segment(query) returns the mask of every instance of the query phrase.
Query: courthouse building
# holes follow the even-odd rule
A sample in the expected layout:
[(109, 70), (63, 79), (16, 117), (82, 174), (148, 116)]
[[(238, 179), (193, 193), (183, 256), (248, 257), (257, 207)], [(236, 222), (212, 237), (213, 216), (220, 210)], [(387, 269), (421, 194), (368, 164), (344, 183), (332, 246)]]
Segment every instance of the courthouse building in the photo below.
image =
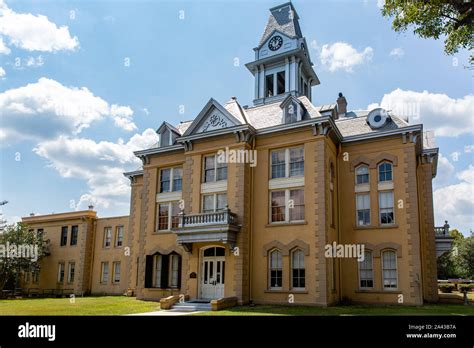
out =
[[(182, 294), (193, 300), (236, 298), (239, 303), (288, 303), (290, 296), (296, 303), (326, 306), (347, 300), (355, 302), (416, 305), (437, 300), (435, 236), (433, 211), (432, 180), (436, 174), (438, 151), (424, 141), (422, 125), (409, 123), (389, 110), (350, 110), (345, 96), (341, 93), (331, 101), (320, 101), (315, 93), (320, 82), (311, 60), (307, 42), (300, 29), (298, 13), (290, 2), (270, 9), (270, 15), (262, 36), (254, 49), (255, 58), (245, 66), (254, 77), (254, 99), (251, 106), (241, 105), (235, 96), (223, 104), (211, 98), (194, 120), (173, 125), (166, 122), (156, 125), (160, 140), (158, 146), (135, 152), (143, 164), (141, 170), (125, 173), (131, 183), (130, 216), (99, 219), (93, 210), (29, 217), (22, 219), (34, 229), (40, 229), (50, 244), (50, 255), (44, 258), (40, 274), (30, 278), (26, 286), (44, 288), (71, 288), (77, 293), (135, 294), (139, 299), (158, 300), (165, 297)], [(328, 258), (327, 246), (341, 245), (346, 251), (352, 246), (364, 246), (363, 260), (343, 254)]]

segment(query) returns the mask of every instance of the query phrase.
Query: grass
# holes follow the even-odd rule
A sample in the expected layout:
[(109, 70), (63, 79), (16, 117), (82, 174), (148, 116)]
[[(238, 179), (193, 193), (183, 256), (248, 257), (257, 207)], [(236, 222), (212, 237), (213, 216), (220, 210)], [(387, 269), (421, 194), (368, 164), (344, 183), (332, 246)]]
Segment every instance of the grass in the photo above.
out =
[(215, 312), (205, 312), (194, 314), (197, 315), (250, 316), (248, 315), (261, 316), (275, 315), (294, 316), (321, 316), (368, 315), (398, 316), (411, 315), (474, 315), (474, 305), (467, 306), (454, 304), (433, 304), (418, 307), (406, 306), (369, 306), (357, 305), (330, 307), (325, 308), (309, 306), (300, 306), (296, 305), (292, 306), (270, 305), (244, 306), (236, 307), (221, 311)]
[(15, 315), (24, 315), (28, 316), (43, 315), (77, 316), (88, 315), (119, 315), (141, 313), (159, 310), (159, 304), (155, 302), (140, 301), (132, 297), (118, 296), (106, 296), (102, 297), (75, 297), (75, 303), (71, 303), (69, 298), (20, 299), (0, 300), (0, 316)]

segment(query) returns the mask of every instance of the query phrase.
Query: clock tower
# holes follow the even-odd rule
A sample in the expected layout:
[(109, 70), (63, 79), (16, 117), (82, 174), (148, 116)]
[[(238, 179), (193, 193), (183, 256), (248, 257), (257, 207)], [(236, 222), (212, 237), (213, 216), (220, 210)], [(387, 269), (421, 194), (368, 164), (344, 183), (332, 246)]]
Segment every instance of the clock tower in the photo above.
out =
[(255, 91), (254, 106), (281, 101), (289, 95), (298, 97), (304, 95), (311, 100), (311, 87), (320, 83), (318, 78), (312, 67), (313, 65), (310, 58), (307, 44), (305, 39), (302, 35), (298, 20), (299, 18), (292, 3), (288, 2), (270, 9), (270, 16), (258, 46), (254, 48), (255, 54), (255, 60), (245, 65), (255, 77)]

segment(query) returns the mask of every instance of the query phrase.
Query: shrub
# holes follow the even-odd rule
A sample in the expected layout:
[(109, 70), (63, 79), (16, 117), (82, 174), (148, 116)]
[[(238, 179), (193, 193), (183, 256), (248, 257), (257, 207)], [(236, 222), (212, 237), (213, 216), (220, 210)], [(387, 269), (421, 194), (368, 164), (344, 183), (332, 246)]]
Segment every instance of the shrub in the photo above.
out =
[(461, 292), (465, 291), (469, 292), (470, 291), (474, 291), (474, 284), (460, 284), (458, 287), (459, 291)]
[(452, 291), (455, 287), (455, 285), (451, 283), (447, 283), (445, 284), (441, 284), (437, 287), (442, 291), (440, 292), (447, 293), (451, 293)]

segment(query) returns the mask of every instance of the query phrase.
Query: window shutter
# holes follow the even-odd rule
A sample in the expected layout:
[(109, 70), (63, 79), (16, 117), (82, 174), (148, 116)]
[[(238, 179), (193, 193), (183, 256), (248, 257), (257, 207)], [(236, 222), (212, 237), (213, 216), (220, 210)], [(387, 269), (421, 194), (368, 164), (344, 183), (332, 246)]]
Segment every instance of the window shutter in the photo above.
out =
[(145, 275), (145, 288), (150, 288), (152, 287), (153, 269), (153, 256), (149, 255), (146, 256)]

